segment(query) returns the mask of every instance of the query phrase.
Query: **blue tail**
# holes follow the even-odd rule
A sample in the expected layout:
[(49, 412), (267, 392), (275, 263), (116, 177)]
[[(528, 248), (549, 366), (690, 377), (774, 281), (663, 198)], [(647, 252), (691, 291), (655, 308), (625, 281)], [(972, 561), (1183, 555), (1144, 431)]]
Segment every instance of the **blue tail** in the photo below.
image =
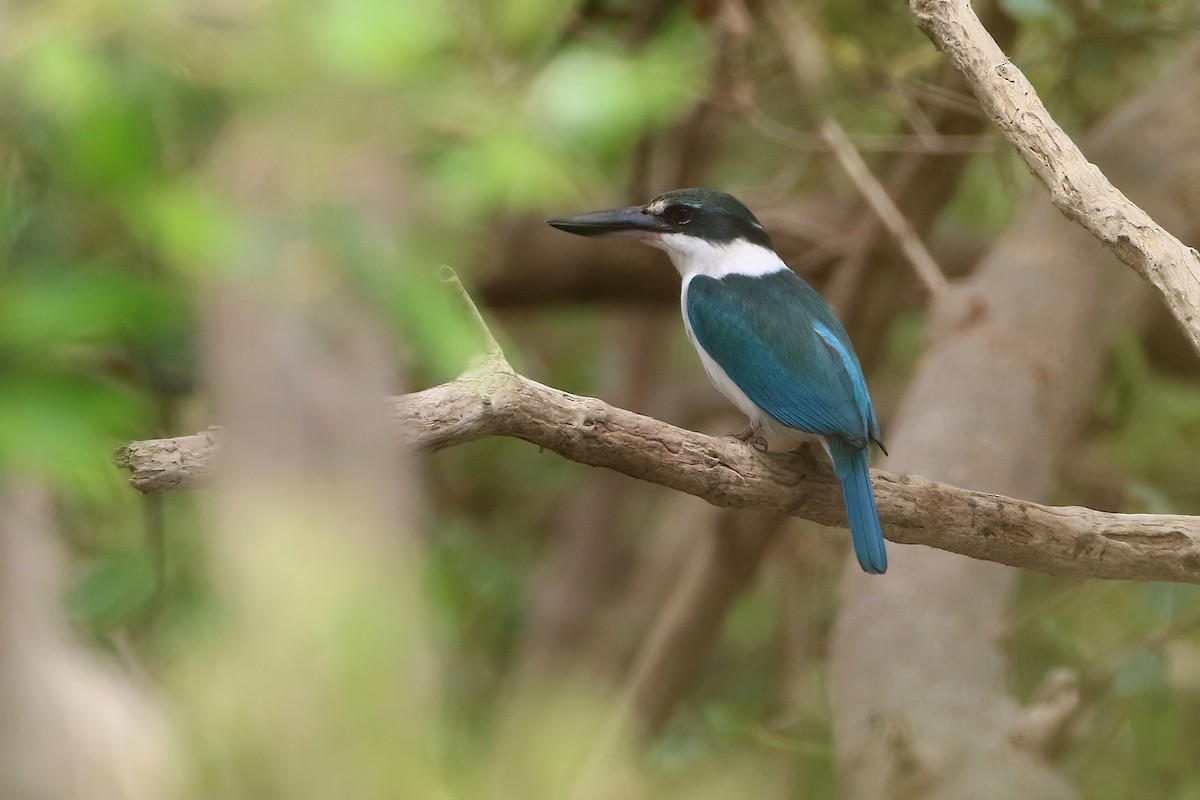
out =
[(868, 451), (838, 437), (829, 436), (826, 440), (832, 459), (835, 471), (841, 482), (855, 552), (862, 569), (869, 574), (881, 574), (886, 572), (887, 564), (885, 545), (869, 473)]

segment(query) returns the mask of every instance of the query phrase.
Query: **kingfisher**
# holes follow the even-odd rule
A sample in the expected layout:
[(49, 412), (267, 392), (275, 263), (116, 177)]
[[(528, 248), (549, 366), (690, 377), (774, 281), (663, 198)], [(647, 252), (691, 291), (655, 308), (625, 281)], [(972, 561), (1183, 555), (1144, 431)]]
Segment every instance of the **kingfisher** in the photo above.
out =
[(644, 205), (611, 209), (547, 220), (548, 225), (578, 235), (634, 238), (665, 251), (682, 278), (681, 305), (684, 326), (709, 378), (720, 392), (750, 419), (740, 438), (746, 442), (765, 433), (788, 442), (802, 442), (809, 434), (821, 438), (841, 485), (855, 552), (861, 568), (869, 574), (884, 574), (887, 565), (884, 541), (869, 472), (870, 443), (875, 442), (883, 449), (879, 425), (862, 370), (848, 334), (820, 294), (787, 267), (775, 251), (768, 233), (750, 210), (732, 195), (711, 189), (689, 188), (666, 192)]

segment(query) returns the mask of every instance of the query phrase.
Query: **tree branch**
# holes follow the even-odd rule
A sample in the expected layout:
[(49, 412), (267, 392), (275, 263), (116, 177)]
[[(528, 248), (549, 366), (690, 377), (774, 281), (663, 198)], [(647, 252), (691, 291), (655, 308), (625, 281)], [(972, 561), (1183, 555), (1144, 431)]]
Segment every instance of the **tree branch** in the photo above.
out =
[(1173, 236), (1111, 184), (1055, 122), (1022, 72), (1010, 62), (979, 20), (967, 0), (910, 0), (909, 5), (917, 24), (963, 76), (989, 116), (1038, 179), (1048, 188), (1052, 203), (1068, 217), (1079, 223), (1124, 262), (1157, 288), (1195, 350), (1200, 354), (1200, 254)]
[[(450, 383), (390, 399), (393, 419), (401, 436), (417, 449), (430, 452), (493, 435), (523, 439), (579, 463), (607, 468), (697, 496), (717, 506), (786, 513), (830, 526), (846, 525), (840, 489), (829, 467), (801, 454), (764, 454), (729, 437), (712, 437), (683, 429), (585, 397), (554, 389), (515, 373), (499, 354), (490, 354), (479, 366)], [(964, 490), (916, 476), (874, 471), (873, 475), (884, 531), (891, 541), (925, 545), (981, 559), (1061, 575), (1200, 583), (1200, 517), (1110, 514), (1083, 508), (1045, 506), (1008, 497)], [(116, 453), (116, 463), (132, 471), (131, 484), (144, 493), (203, 487), (217, 455), (216, 430), (195, 435), (130, 443)]]
[(910, 223), (872, 173), (840, 125), (831, 117), (825, 117), (820, 126), (820, 135), (827, 143), (847, 175), (876, 214), (914, 270), (930, 297), (935, 298), (945, 293), (948, 283), (943, 273)]
[[(839, 123), (831, 116), (825, 115), (819, 123), (819, 137), (829, 148), (878, 220), (889, 233), (931, 297), (935, 298), (946, 290), (947, 280), (911, 224), (870, 169)], [(818, 94), (818, 76), (810, 73), (816, 71), (802, 63), (803, 41), (815, 38), (780, 0), (765, 3), (763, 11), (769, 23), (768, 28), (775, 36), (783, 59), (801, 102), (813, 103)]]

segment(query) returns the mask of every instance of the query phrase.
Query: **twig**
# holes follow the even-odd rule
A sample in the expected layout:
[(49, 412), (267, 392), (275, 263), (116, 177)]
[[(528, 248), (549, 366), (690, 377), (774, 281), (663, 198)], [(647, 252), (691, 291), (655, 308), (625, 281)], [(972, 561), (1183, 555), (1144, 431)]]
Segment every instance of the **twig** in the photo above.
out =
[[(819, 135), (832, 151), (842, 167), (895, 241), (932, 297), (937, 297), (947, 289), (947, 282), (940, 269), (907, 220), (872, 173), (839, 124), (827, 115), (820, 124)], [(816, 93), (814, 77), (805, 70), (793, 43), (801, 26), (792, 17), (790, 10), (777, 0), (772, 0), (763, 7), (771, 29), (775, 36), (794, 86), (802, 98), (812, 98)], [(919, 138), (933, 138), (926, 134)]]
[(820, 134), (827, 143), (850, 179), (872, 208), (911, 264), (918, 278), (933, 298), (939, 296), (947, 289), (948, 283), (941, 270), (908, 221), (872, 173), (839, 124), (831, 118), (825, 118), (820, 125)]
[(1079, 223), (1121, 259), (1157, 288), (1195, 350), (1200, 354), (1200, 253), (1179, 241), (1116, 189), (1055, 122), (1022, 72), (1007, 58), (974, 13), (968, 0), (910, 0), (909, 5), (917, 24), (966, 80), (986, 112), (1037, 178), (1048, 188), (1052, 203), (1067, 216)]
[(439, 268), (439, 276), (442, 281), (455, 289), (469, 313), (478, 326), (484, 341), (486, 357), (505, 360), (503, 351), (475, 303), (463, 285), (457, 274), (451, 267), (444, 265)]
[(978, 104), (972, 96), (928, 81), (906, 81), (901, 84), (904, 91), (918, 101), (962, 115), (981, 117), (983, 116)]
[[(939, 133), (932, 137), (901, 134), (881, 134), (847, 133), (847, 137), (859, 151), (888, 153), (940, 154), (949, 156), (978, 153), (990, 153), (996, 151), (996, 145), (978, 134), (962, 135), (951, 135)], [(801, 152), (830, 152), (830, 145), (819, 135), (793, 128), (770, 117), (757, 106), (746, 111), (742, 116), (756, 131), (768, 139)]]

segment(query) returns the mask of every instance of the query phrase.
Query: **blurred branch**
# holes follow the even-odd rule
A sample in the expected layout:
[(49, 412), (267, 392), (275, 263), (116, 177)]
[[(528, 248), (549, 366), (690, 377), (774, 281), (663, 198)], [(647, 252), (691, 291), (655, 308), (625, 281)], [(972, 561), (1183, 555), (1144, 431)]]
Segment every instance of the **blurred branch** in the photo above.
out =
[(746, 513), (736, 514), (724, 511), (700, 532), (705, 541), (700, 550), (693, 550), (637, 650), (609, 716), (601, 728), (578, 781), (579, 790), (571, 798), (588, 798), (587, 787), (595, 782), (619, 752), (623, 738), (630, 730), (646, 736), (659, 731), (703, 668), (706, 659), (731, 609), (754, 579), (768, 547), (782, 527), (784, 518), (778, 515)]
[[(700, 497), (716, 506), (786, 513), (830, 526), (846, 525), (841, 495), (831, 469), (800, 454), (765, 454), (730, 437), (713, 437), (682, 429), (590, 398), (566, 393), (515, 373), (500, 354), (493, 354), (460, 378), (437, 387), (391, 399), (393, 419), (402, 437), (416, 449), (431, 452), (493, 435), (523, 439), (576, 462), (603, 467)], [(1114, 514), (1074, 507), (1051, 507), (1003, 496), (965, 490), (916, 476), (874, 471), (874, 481), (886, 533), (893, 542), (922, 544), (972, 557), (1054, 574), (1120, 579), (1161, 580), (1200, 583), (1200, 517)], [(131, 470), (131, 485), (144, 492), (190, 489), (205, 485), (217, 449), (214, 430), (192, 436), (133, 442), (117, 452), (116, 463)]]
[(827, 143), (849, 178), (866, 200), (895, 241), (930, 296), (936, 297), (946, 291), (947, 281), (941, 270), (907, 219), (874, 176), (839, 124), (830, 117), (826, 117), (820, 125), (820, 135)]
[(1020, 709), (1009, 725), (1009, 737), (1016, 744), (1045, 759), (1054, 760), (1062, 757), (1079, 736), (1086, 717), (1087, 707), (1084, 702), (1080, 676), (1074, 669), (1059, 667), (1049, 671), (1034, 694), (1031, 702)]
[[(516, 657), (518, 680), (514, 708), (525, 705), (521, 697), (542, 697), (547, 683), (565, 674), (612, 682), (623, 672), (641, 626), (645, 624), (646, 609), (656, 607), (658, 597), (649, 598), (635, 589), (640, 581), (651, 580), (656, 588), (670, 584), (660, 574), (659, 559), (677, 541), (689, 552), (695, 547), (694, 530), (687, 526), (681, 535), (673, 529), (683, 515), (659, 512), (658, 523), (649, 529), (642, 527), (640, 511), (651, 496), (663, 496), (650, 484), (633, 485), (620, 473), (602, 472), (551, 502), (552, 511), (538, 535), (549, 544), (528, 590), (527, 618)], [(624, 408), (675, 407), (661, 398), (671, 340), (665, 329), (675, 321), (655, 309), (631, 308), (616, 311), (603, 325), (596, 345), (617, 359), (604, 380), (605, 392)], [(720, 510), (677, 493), (666, 496), (711, 515)], [(673, 576), (680, 559), (672, 557), (669, 575)], [(629, 535), (632, 526), (639, 535)]]
[(135, 676), (119, 671), (80, 643), (65, 620), (61, 605), (66, 558), (56, 526), (53, 495), (45, 488), (33, 483), (0, 482), (0, 609), (0, 797), (57, 800), (155, 800), (176, 796), (180, 751), (161, 709)]
[(1200, 254), (1169, 233), (1109, 182), (1055, 122), (1022, 72), (1009, 61), (975, 14), (968, 0), (910, 0), (910, 8), (917, 24), (964, 77), (991, 118), (1037, 178), (1049, 189), (1052, 203), (1067, 216), (1080, 224), (1124, 262), (1157, 288), (1196, 351), (1200, 354)]
[(1048, 672), (1031, 700), (1010, 724), (1010, 736), (1014, 741), (1046, 758), (1060, 759), (1081, 736), (1101, 698), (1111, 693), (1119, 675), (1133, 654), (1151, 652), (1161, 658), (1167, 646), (1200, 630), (1200, 613), (1189, 613), (1172, 620), (1162, 629), (1153, 631), (1100, 666), (1087, 668), (1083, 673), (1065, 666), (1056, 667)]
[[(861, 133), (845, 134), (855, 148), (861, 152), (950, 155), (963, 154), (992, 153), (997, 150), (996, 144), (976, 134), (956, 135), (938, 133), (932, 136), (907, 134), (877, 134)], [(801, 152), (826, 153), (832, 150), (828, 141), (821, 136), (790, 127), (770, 117), (760, 107), (755, 107), (745, 115), (745, 119), (755, 131), (767, 139)]]
[(767, 548), (781, 529), (785, 518), (779, 515), (720, 512), (706, 544), (683, 568), (676, 584), (648, 631), (630, 667), (618, 705), (619, 711), (636, 720), (642, 730), (654, 732), (660, 729), (703, 665), (700, 655), (709, 652), (731, 608), (755, 577)]
[[(941, 146), (950, 143), (980, 143), (985, 120), (955, 70), (944, 65), (933, 83), (911, 99), (907, 88), (900, 89), (900, 103), (909, 109), (909, 119), (922, 122), (919, 132), (911, 124), (899, 127), (893, 140), (906, 139), (926, 144), (895, 158), (875, 161), (873, 172), (891, 205), (903, 211), (903, 223), (919, 241), (928, 236), (940, 211), (953, 197), (970, 154), (969, 148)], [(868, 368), (882, 355), (881, 345), (900, 306), (896, 299), (906, 297), (915, 277), (908, 254), (901, 251), (894, 231), (883, 224), (879, 212), (864, 201), (836, 224), (850, 243), (837, 257), (838, 262), (823, 292), (857, 342), (858, 356)], [(761, 0), (757, 4), (763, 27), (773, 35), (798, 101), (805, 108), (821, 109), (824, 101), (823, 61), (813, 55), (822, 36), (804, 13), (778, 0)], [(1015, 24), (991, 2), (981, 8), (1000, 41), (1009, 41), (1015, 34)], [(769, 136), (770, 125), (761, 112), (750, 116), (759, 131)], [(848, 133), (855, 150), (862, 153), (865, 142)], [(811, 138), (830, 149), (829, 137), (814, 133)], [(801, 143), (793, 138), (793, 148)]]

